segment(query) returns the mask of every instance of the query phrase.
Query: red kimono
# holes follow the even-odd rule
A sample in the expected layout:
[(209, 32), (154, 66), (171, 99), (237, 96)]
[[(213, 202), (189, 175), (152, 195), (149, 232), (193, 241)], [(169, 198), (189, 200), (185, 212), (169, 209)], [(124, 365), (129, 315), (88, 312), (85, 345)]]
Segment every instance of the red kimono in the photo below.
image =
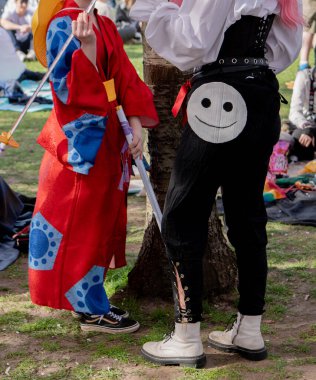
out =
[[(123, 107), (127, 116), (140, 116), (143, 126), (152, 127), (158, 123), (151, 92), (140, 79), (125, 53), (121, 39), (112, 21), (96, 14), (99, 29), (94, 28), (97, 38), (97, 70), (80, 48), (80, 41), (74, 39), (53, 71), (50, 79), (55, 106), (37, 141), (46, 149), (40, 169), (37, 201), (31, 225), (29, 255), (29, 280), (31, 299), (36, 304), (94, 314), (104, 314), (109, 310), (109, 304), (103, 285), (105, 275), (108, 268), (125, 266), (126, 216), (128, 182), (120, 189), (124, 164), (130, 161), (128, 153), (121, 153), (125, 137), (116, 115), (115, 104), (109, 103), (103, 82), (113, 78), (118, 101)], [(73, 1), (69, 0), (62, 11), (57, 14), (50, 23), (47, 34), (47, 58), (50, 65), (71, 32), (71, 23), (81, 11)]]

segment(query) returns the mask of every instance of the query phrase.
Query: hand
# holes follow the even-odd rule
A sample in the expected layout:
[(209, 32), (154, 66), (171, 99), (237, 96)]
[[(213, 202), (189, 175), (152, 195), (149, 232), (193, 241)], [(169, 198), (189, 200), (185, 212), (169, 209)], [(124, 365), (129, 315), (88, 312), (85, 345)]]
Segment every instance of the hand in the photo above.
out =
[(96, 36), (95, 33), (93, 29), (93, 24), (92, 17), (91, 17), (85, 12), (83, 12), (78, 15), (77, 20), (72, 21), (72, 32), (73, 34), (82, 44), (87, 45), (95, 45), (96, 40)]
[(313, 137), (311, 137), (305, 134), (302, 134), (299, 139), (299, 143), (303, 146), (305, 147), (309, 147), (312, 143), (313, 146), (315, 146), (315, 138)]
[(31, 26), (27, 24), (23, 24), (25, 25), (21, 25), (19, 31), (23, 34), (25, 34), (31, 32)]
[(140, 120), (138, 117), (132, 116), (133, 117), (129, 117), (129, 123), (133, 130), (133, 141), (129, 146), (130, 152), (133, 156), (134, 159), (138, 158), (142, 159), (143, 153), (143, 147), (142, 132), (142, 128)]

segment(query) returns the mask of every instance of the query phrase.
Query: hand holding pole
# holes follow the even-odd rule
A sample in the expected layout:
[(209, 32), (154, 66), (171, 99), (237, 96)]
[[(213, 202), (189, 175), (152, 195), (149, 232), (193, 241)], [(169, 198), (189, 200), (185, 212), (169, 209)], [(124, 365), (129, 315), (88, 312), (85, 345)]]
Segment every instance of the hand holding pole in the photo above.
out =
[[(142, 160), (138, 157), (134, 160), (135, 162), (142, 180), (149, 200), (153, 210), (153, 214), (154, 214), (160, 231), (161, 231), (162, 213), (151, 184), (148, 177), (147, 173)], [(124, 112), (122, 106), (117, 106), (116, 109), (117, 115), (123, 129), (128, 144), (131, 144), (133, 140), (133, 136), (131, 132), (130, 133), (131, 128), (126, 117)]]
[[(74, 38), (74, 34), (70, 34), (68, 38), (63, 46), (52, 63), (33, 94), (28, 101), (25, 106), (15, 123), (9, 132), (3, 132), (0, 136), (0, 157), (3, 153), (6, 145), (9, 145), (15, 147), (19, 146), (17, 143), (13, 145), (9, 143), (12, 139), (12, 135), (18, 127), (25, 115), (37, 96), (39, 92), (47, 80), (59, 61), (66, 50)], [(92, 0), (85, 12), (89, 15), (94, 8), (96, 0)]]

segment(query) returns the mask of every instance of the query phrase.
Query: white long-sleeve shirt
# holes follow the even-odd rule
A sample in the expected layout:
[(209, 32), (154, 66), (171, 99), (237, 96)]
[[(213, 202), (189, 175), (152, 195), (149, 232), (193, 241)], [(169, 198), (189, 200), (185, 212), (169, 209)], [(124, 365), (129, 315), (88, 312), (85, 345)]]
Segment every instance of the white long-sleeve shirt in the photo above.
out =
[[(314, 98), (313, 112), (311, 113), (309, 109), (310, 94), (311, 82), (311, 69), (305, 69), (307, 70), (298, 71), (295, 79), (293, 91), (290, 108), (289, 118), (290, 122), (298, 128), (302, 128), (310, 126), (315, 126), (315, 123), (313, 121), (313, 113), (315, 113), (315, 109), (316, 95)], [(311, 125), (306, 125), (309, 123)]]
[(1, 49), (0, 70), (0, 81), (6, 81), (17, 80), (20, 76), (26, 69), (25, 65), (19, 59), (16, 52), (11, 39), (7, 31), (0, 27), (0, 45)]
[[(181, 7), (167, 0), (137, 0), (131, 10), (130, 16), (134, 19), (148, 22), (145, 34), (147, 41), (156, 53), (170, 62), (181, 70), (186, 70), (216, 61), (224, 39), (224, 34), (226, 30), (243, 16), (249, 15), (259, 17), (264, 17), (271, 14), (277, 14), (266, 43), (266, 58), (271, 69), (278, 73), (290, 65), (298, 55), (302, 41), (302, 26), (291, 29), (284, 24), (279, 17), (280, 9), (277, 0), (183, 0)], [(301, 8), (301, 0), (297, 0)]]

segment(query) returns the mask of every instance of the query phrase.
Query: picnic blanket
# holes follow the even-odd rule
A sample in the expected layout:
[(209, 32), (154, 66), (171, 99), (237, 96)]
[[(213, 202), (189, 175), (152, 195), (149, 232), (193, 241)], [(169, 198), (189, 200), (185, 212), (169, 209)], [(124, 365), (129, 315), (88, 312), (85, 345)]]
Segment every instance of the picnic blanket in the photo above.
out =
[[(269, 221), (274, 221), (296, 225), (303, 225), (316, 226), (316, 171), (316, 161), (314, 160), (309, 162), (305, 161), (300, 161), (295, 163), (291, 163), (288, 168), (288, 176), (276, 179), (274, 184), (282, 191), (284, 190), (283, 200), (274, 198), (274, 201), (270, 202), (266, 202), (266, 209)], [(268, 201), (267, 196), (264, 200)]]
[[(265, 202), (268, 219), (268, 221), (280, 222), (281, 223), (296, 225), (316, 226), (316, 191), (304, 191), (299, 190), (288, 193), (286, 198), (276, 200), (272, 202)], [(216, 203), (217, 210), (219, 215), (223, 215), (224, 213), (222, 198), (217, 198)]]
[[(10, 111), (21, 112), (25, 106), (21, 105), (13, 104), (9, 103), (8, 97), (2, 97), (0, 100), (0, 111)], [(34, 92), (38, 85), (38, 82), (33, 81), (29, 80), (23, 80), (20, 84), (24, 92), (27, 96), (31, 96)], [(53, 106), (52, 104), (41, 104), (33, 103), (27, 112), (33, 112), (47, 110), (51, 110)], [(52, 96), (49, 83), (45, 83), (43, 87), (39, 93), (39, 96), (51, 100)]]
[(301, 225), (316, 226), (316, 191), (310, 191), (306, 192), (299, 190), (289, 194), (287, 198), (281, 199), (271, 203), (266, 203), (266, 209), (268, 216), (268, 221), (273, 221), (296, 225)]
[(0, 271), (2, 271), (8, 267), (10, 265), (17, 259), (19, 255), (19, 251), (18, 249), (14, 247), (15, 243), (15, 241), (7, 236), (1, 240), (0, 243)]
[(13, 239), (13, 235), (30, 223), (34, 207), (35, 199), (14, 192), (2, 177), (0, 175), (0, 271), (4, 270), (4, 269), (15, 261), (19, 255), (19, 251), (21, 247), (17, 248), (16, 239)]

